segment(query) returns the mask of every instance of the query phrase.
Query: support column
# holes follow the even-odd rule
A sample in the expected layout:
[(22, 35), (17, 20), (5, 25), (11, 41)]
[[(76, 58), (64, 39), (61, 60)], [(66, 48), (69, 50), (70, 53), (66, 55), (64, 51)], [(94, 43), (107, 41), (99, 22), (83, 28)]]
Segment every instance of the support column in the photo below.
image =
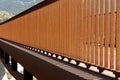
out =
[(12, 57), (11, 60), (12, 66), (11, 64), (12, 68), (12, 71), (17, 71), (17, 63)]
[(24, 80), (33, 80), (33, 75), (25, 69), (24, 70)]
[(6, 52), (5, 55), (5, 64), (9, 64), (9, 56)]
[(0, 57), (3, 58), (4, 58), (4, 52), (1, 48), (0, 50)]

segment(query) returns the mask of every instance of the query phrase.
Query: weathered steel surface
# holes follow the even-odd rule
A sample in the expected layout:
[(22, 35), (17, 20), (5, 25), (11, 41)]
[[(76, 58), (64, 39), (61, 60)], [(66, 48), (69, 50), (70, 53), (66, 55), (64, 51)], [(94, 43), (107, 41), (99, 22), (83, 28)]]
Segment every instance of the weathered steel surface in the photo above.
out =
[[(106, 0), (76, 0), (46, 0), (41, 3), (22, 13), (18, 15), (4, 23), (0, 25), (0, 37), (3, 38), (17, 42), (30, 46), (37, 47), (35, 48), (41, 49), (64, 56), (71, 58), (98, 66), (111, 70), (114, 70), (118, 72), (120, 71), (120, 36), (119, 38), (120, 30), (119, 24), (120, 18), (120, 1)], [(117, 10), (114, 10), (116, 6)], [(118, 4), (116, 5), (113, 4)]]

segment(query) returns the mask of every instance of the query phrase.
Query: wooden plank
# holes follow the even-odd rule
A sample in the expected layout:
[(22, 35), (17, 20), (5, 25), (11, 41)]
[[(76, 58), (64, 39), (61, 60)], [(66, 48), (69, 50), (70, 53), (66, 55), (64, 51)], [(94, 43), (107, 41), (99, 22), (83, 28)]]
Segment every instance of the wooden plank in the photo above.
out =
[(114, 69), (114, 57), (115, 43), (115, 15), (114, 8), (115, 10), (114, 6), (115, 2), (114, 4), (114, 0), (111, 0), (111, 28), (110, 33), (111, 31), (110, 38), (110, 68), (113, 69)]
[(100, 26), (99, 30), (100, 34), (100, 66), (103, 66), (103, 49), (104, 45), (103, 47), (104, 41), (104, 0), (100, 0)]
[[(95, 22), (96, 20), (95, 25), (95, 33), (91, 35), (95, 35), (95, 64), (98, 65), (98, 58), (99, 60), (98, 55), (98, 49), (99, 37), (99, 2), (100, 1), (96, 0), (96, 13)], [(93, 43), (94, 43), (94, 42), (93, 41)]]
[(116, 52), (117, 50), (116, 55), (116, 69), (119, 73), (120, 71), (120, 23), (119, 25), (120, 21), (120, 0), (118, 0), (117, 3), (117, 20), (116, 33)]
[(92, 15), (91, 13), (92, 19), (91, 26), (92, 24), (91, 29), (91, 63), (94, 64), (95, 57), (94, 50), (94, 46), (95, 36), (94, 38), (95, 30), (95, 5), (94, 7), (95, 0), (91, 0), (93, 1), (91, 3), (92, 7), (91, 11), (92, 9)]

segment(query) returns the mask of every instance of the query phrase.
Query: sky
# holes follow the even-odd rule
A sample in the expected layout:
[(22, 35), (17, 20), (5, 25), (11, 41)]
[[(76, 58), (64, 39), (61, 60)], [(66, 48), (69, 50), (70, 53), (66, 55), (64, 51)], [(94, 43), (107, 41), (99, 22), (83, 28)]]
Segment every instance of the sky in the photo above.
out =
[(16, 15), (25, 10), (40, 2), (44, 1), (42, 0), (0, 0), (0, 11), (9, 11), (7, 12), (14, 14), (12, 15)]

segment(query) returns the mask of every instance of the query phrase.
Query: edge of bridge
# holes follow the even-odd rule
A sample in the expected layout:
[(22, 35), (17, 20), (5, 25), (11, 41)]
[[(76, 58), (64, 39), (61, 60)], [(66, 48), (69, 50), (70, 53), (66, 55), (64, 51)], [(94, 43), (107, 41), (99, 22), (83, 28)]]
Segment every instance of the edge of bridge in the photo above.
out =
[[(52, 80), (81, 80), (88, 79), (86, 80), (101, 79), (109, 80), (114, 79), (109, 77), (108, 77), (98, 73), (90, 71), (86, 69), (82, 68), (78, 66), (73, 65), (66, 62), (64, 62), (50, 56), (46, 56), (43, 52), (35, 52), (24, 48), (25, 46), (20, 44), (14, 43), (10, 41), (2, 39), (0, 39), (0, 52), (2, 61), (5, 66), (10, 72), (17, 80), (27, 80), (29, 77), (29, 80), (33, 80), (32, 79), (33, 74), (37, 79)], [(20, 74), (17, 70), (17, 62), (19, 62), (24, 68), (24, 75)], [(9, 57), (10, 55), (12, 59), (11, 63), (9, 63), (10, 61)], [(27, 71), (27, 72), (25, 75), (25, 71)]]

